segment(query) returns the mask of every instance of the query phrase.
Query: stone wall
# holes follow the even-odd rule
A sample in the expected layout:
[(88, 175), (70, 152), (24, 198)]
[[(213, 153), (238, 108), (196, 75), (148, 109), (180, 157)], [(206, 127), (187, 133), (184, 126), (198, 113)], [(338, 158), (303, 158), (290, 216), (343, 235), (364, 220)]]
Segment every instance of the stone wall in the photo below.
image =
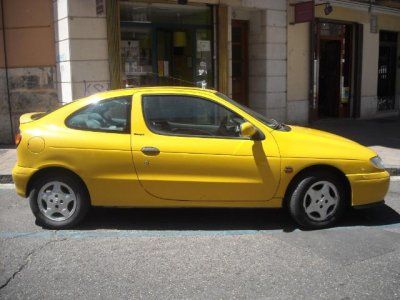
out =
[(0, 144), (11, 144), (12, 142), (10, 115), (8, 100), (6, 78), (6, 71), (3, 67), (0, 70)]
[[(25, 68), (8, 68), (9, 99), (12, 107), (9, 107), (7, 98), (8, 96), (6, 86), (5, 69), (2, 69), (0, 76), (1, 83), (0, 94), (1, 99), (0, 104), (0, 114), (1, 118), (0, 127), (0, 144), (12, 144), (14, 135), (19, 127), (19, 118), (22, 114), (32, 112), (49, 111), (59, 106), (59, 102), (55, 85), (55, 67), (29, 67)], [(10, 111), (11, 110), (12, 123), (13, 127), (11, 136)]]
[(59, 106), (59, 103), (55, 86), (55, 67), (34, 67), (30, 68), (14, 68), (8, 70), (9, 80), (11, 109), (14, 127), (18, 125), (20, 115), (30, 112), (50, 111)]

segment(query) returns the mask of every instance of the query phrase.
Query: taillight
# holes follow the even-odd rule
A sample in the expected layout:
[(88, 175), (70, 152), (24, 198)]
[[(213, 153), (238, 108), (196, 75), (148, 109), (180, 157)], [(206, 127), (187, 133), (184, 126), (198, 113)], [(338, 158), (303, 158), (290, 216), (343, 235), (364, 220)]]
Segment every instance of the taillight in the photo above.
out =
[(20, 132), (17, 132), (15, 136), (15, 143), (17, 147), (20, 143), (22, 139), (22, 134), (21, 136)]

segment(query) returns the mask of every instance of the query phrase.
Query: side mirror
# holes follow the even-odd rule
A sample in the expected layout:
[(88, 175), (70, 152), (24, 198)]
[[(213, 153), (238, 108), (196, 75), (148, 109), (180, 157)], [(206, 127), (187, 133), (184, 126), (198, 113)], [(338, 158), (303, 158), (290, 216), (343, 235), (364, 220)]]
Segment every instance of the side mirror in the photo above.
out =
[(248, 122), (245, 122), (240, 125), (240, 133), (242, 137), (248, 137), (252, 138), (257, 132), (257, 128), (252, 125), (252, 124)]

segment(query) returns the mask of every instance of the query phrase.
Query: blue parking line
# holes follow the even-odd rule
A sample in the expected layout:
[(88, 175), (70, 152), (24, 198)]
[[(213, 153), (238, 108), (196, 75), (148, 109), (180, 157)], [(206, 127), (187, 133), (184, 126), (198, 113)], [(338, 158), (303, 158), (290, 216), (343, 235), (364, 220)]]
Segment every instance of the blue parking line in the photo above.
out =
[[(70, 238), (74, 239), (93, 238), (129, 238), (134, 237), (138, 238), (147, 237), (200, 237), (227, 236), (250, 235), (260, 234), (263, 235), (270, 235), (283, 232), (283, 229), (274, 229), (270, 230), (197, 230), (147, 230), (127, 230), (107, 231), (71, 230), (55, 231), (47, 230), (49, 231), (26, 232), (0, 231), (0, 238), (18, 238), (22, 237), (33, 238)], [(374, 226), (348, 226), (331, 228), (326, 230), (351, 230), (363, 228), (379, 228), (383, 229), (388, 228), (400, 228), (400, 223), (395, 224)], [(300, 231), (298, 228), (293, 231)]]
[(27, 232), (0, 232), (0, 238), (16, 238), (20, 237), (39, 238), (62, 238), (66, 237), (69, 238), (97, 238), (142, 237), (187, 237), (210, 236), (227, 236), (238, 235), (259, 234), (261, 233), (265, 234), (282, 231), (277, 229), (278, 230), (225, 230), (219, 231), (209, 230), (211, 231), (201, 230), (197, 231), (185, 230), (180, 231), (178, 230), (138, 230), (104, 231), (86, 231), (88, 230), (78, 231), (67, 230), (59, 231), (49, 231)]

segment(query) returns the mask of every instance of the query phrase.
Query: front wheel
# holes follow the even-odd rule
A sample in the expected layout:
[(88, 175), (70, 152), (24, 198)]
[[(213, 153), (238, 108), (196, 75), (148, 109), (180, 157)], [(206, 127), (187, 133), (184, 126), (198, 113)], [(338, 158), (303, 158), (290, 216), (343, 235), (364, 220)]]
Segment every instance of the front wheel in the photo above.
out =
[(89, 206), (89, 198), (85, 189), (79, 181), (73, 177), (65, 174), (49, 174), (38, 179), (35, 183), (29, 197), (31, 210), (40, 224), (53, 229), (62, 229), (69, 228), (78, 224), (84, 218)]
[(317, 229), (331, 226), (338, 221), (345, 209), (346, 197), (345, 189), (343, 183), (338, 177), (328, 173), (329, 172), (316, 172), (313, 174), (309, 174), (304, 176), (298, 180), (288, 200), (289, 200), (288, 207), (291, 215), (298, 224), (304, 228), (313, 229)]

